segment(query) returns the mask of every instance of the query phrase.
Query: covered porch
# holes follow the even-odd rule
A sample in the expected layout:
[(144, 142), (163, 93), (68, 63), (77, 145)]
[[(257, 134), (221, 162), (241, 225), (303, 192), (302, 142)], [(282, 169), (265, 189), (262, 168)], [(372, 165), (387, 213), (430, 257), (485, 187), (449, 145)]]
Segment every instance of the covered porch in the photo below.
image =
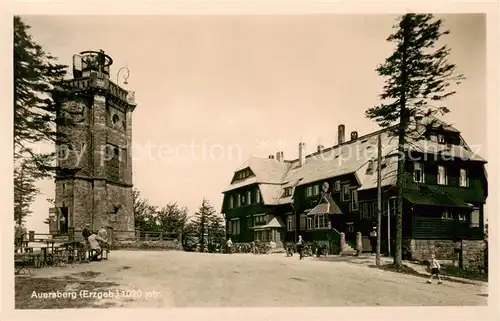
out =
[(276, 247), (283, 248), (283, 241), (284, 237), (283, 237), (285, 225), (283, 223), (282, 219), (276, 216), (274, 216), (267, 224), (259, 226), (253, 226), (254, 234), (254, 241), (259, 242), (272, 242), (276, 243)]

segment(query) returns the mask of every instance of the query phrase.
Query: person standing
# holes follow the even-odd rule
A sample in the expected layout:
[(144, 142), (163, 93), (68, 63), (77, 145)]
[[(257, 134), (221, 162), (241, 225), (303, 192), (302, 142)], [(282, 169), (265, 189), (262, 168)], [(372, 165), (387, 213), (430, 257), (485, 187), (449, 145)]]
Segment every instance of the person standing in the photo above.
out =
[(299, 259), (301, 260), (303, 257), (303, 252), (304, 242), (301, 235), (299, 235), (299, 238), (297, 242), (297, 250), (299, 253)]
[(433, 253), (431, 259), (430, 264), (430, 268), (431, 274), (430, 278), (427, 282), (427, 283), (431, 284), (434, 276), (435, 274), (438, 278), (438, 284), (442, 284), (442, 280), (440, 276), (440, 267), (441, 269), (439, 262), (435, 259), (435, 255)]
[(373, 227), (373, 229), (370, 233), (371, 251), (371, 253), (372, 255), (376, 254), (377, 240), (377, 228), (375, 227)]
[(230, 255), (232, 252), (232, 246), (233, 244), (231, 238), (229, 238), (226, 243), (227, 249), (227, 251)]

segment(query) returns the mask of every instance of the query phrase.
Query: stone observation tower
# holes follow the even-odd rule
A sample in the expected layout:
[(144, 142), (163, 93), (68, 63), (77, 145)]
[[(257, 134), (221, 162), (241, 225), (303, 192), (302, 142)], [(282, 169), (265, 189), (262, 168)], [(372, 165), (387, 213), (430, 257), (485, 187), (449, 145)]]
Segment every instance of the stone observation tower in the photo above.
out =
[[(83, 227), (88, 223), (94, 231), (103, 226), (107, 227), (114, 240), (121, 240), (133, 238), (135, 233), (132, 192), (132, 161), (131, 154), (132, 126), (132, 113), (135, 109), (134, 92), (125, 90), (110, 79), (110, 69), (113, 59), (102, 51), (85, 51), (73, 56), (73, 78), (62, 82), (55, 88), (53, 97), (59, 111), (57, 130), (64, 138), (56, 144), (59, 168), (55, 181), (55, 208), (50, 209), (49, 226), (50, 233), (80, 238)], [(68, 118), (69, 122), (60, 121)]]

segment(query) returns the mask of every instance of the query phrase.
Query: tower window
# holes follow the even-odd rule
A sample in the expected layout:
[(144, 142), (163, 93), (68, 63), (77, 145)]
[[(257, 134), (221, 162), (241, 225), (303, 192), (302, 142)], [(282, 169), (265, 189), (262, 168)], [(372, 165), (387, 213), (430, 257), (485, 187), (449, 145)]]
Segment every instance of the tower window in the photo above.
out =
[(118, 115), (114, 114), (112, 117), (112, 120), (113, 124), (117, 124), (119, 121), (120, 120)]

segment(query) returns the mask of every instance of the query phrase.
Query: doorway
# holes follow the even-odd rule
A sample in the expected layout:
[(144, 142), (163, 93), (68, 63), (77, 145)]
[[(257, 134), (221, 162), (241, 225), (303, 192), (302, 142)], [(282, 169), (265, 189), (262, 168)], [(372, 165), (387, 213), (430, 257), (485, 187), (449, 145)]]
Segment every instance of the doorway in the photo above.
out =
[(61, 215), (59, 219), (59, 232), (64, 235), (68, 234), (68, 222), (69, 224), (68, 217), (68, 211), (69, 213), (68, 207), (63, 206), (62, 208), (61, 206)]

